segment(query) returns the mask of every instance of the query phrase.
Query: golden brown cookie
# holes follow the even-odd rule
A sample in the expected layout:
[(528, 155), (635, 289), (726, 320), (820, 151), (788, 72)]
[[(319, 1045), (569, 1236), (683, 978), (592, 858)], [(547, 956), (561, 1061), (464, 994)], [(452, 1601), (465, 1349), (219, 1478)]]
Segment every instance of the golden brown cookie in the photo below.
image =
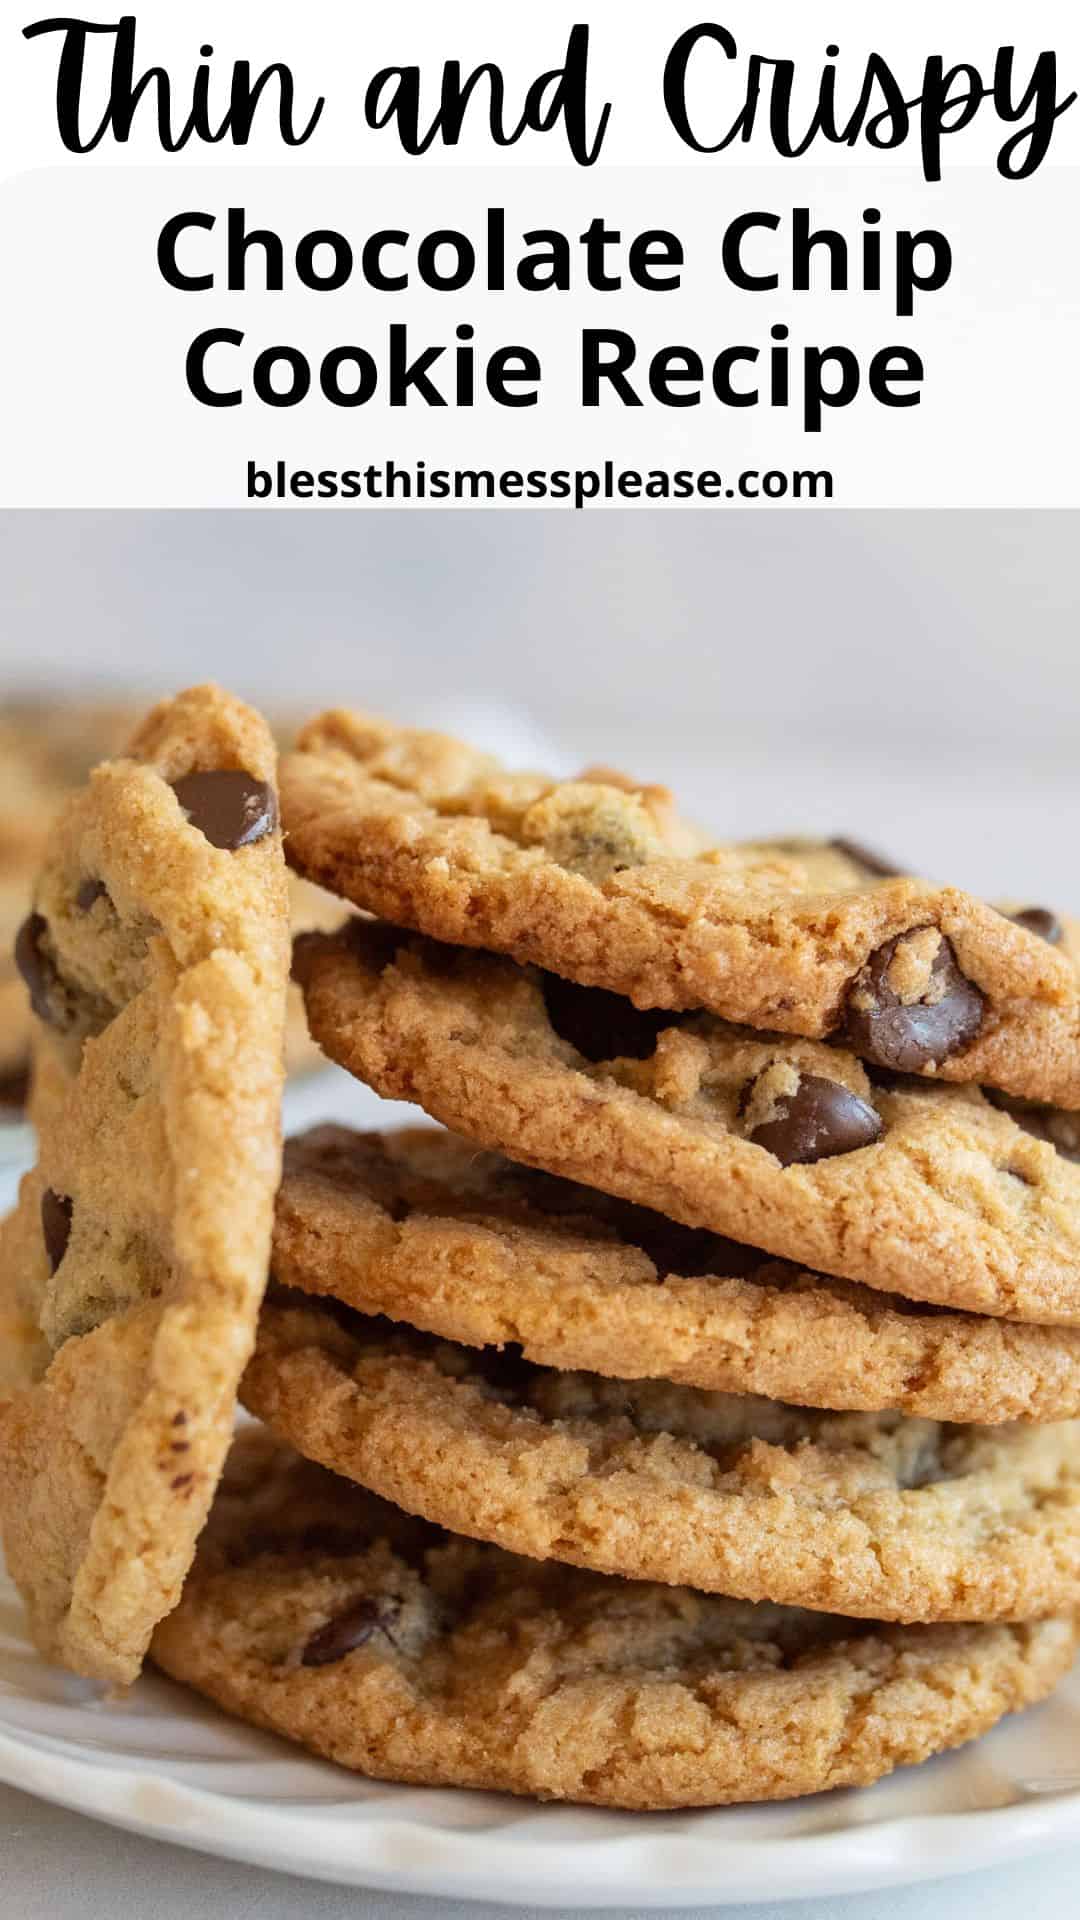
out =
[(1080, 1608), (1080, 1422), (996, 1427), (954, 1426), (893, 1413), (839, 1415), (652, 1381), (615, 1380), (536, 1367), (512, 1354), (476, 1353), (404, 1327), (287, 1297), (268, 1300), (240, 1395), (248, 1408), (306, 1456), (435, 1523), (538, 1559), (556, 1558), (599, 1571), (869, 1618), (907, 1621), (1025, 1619)]
[(294, 959), (315, 1037), (330, 1056), (388, 1097), (410, 1100), (475, 1144), (795, 1261), (893, 1293), (969, 1311), (1052, 1324), (1080, 1324), (1080, 1167), (1037, 1131), (1046, 1116), (1002, 1112), (976, 1090), (910, 1080), (872, 1083), (856, 1055), (823, 1043), (733, 1029), (707, 1015), (641, 1014), (621, 997), (583, 989), (502, 958), (447, 947), (358, 919), (339, 935), (299, 940)]
[(155, 1622), (174, 1604), (215, 1486), (232, 1429), (236, 1384), (250, 1350), (268, 1259), (273, 1197), (279, 1178), (283, 1024), (288, 955), (286, 877), (276, 817), (274, 742), (260, 717), (216, 688), (198, 688), (156, 708), (135, 734), (127, 757), (100, 765), (56, 821), (19, 948), (37, 1012), (51, 1029), (45, 1078), (35, 1103), (40, 1155), (9, 1231), (19, 1252), (18, 1300), (34, 1314), (55, 1356), (42, 1380), (13, 1399), (0, 1420), (0, 1502), (9, 1567), (27, 1602), (34, 1639), (48, 1655), (92, 1677), (124, 1683), (135, 1676)]
[(673, 1382), (836, 1409), (898, 1410), (956, 1422), (1053, 1421), (1080, 1414), (1080, 1330), (1044, 1328), (927, 1307), (780, 1262), (707, 1232), (680, 1227), (656, 1214), (478, 1150), (455, 1135), (432, 1127), (364, 1134), (324, 1125), (286, 1143), (284, 1176), (276, 1207), (273, 1265), (280, 1281), (472, 1346), (521, 1345), (528, 1360), (557, 1368)]
[(984, 1732), (1004, 1714), (1043, 1698), (1066, 1672), (1076, 1650), (1078, 1626), (1066, 1618), (1019, 1626), (883, 1627), (706, 1596), (678, 1587), (636, 1584), (531, 1561), (444, 1536), (252, 1435), (239, 1440), (179, 1608), (157, 1629), (152, 1652), (158, 1665), (248, 1723), (279, 1733), (343, 1765), (382, 1779), (476, 1788), (640, 1810), (777, 1799), (871, 1781)]
[(1061, 926), (1055, 915), (1022, 924), (963, 892), (880, 871), (882, 863), (846, 842), (833, 843), (825, 861), (790, 843), (711, 846), (680, 823), (664, 790), (504, 772), (497, 762), (445, 736), (399, 728), (365, 715), (333, 711), (310, 723), (283, 764), (282, 791), (289, 858), (299, 871), (365, 909), (448, 942), (503, 953), (582, 983), (630, 996), (640, 1007), (704, 1008), (731, 1022), (818, 1038), (839, 1037), (864, 1059), (887, 1069), (997, 1086), (1023, 1097), (1080, 1108), (1080, 972), (1054, 939)]

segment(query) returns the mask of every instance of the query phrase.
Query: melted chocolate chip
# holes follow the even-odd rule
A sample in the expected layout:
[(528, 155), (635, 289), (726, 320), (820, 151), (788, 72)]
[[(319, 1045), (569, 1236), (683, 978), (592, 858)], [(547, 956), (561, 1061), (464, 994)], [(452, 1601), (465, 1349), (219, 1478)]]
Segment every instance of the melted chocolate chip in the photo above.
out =
[(983, 1088), (985, 1098), (996, 1108), (1009, 1114), (1020, 1128), (1033, 1137), (1052, 1145), (1062, 1157), (1072, 1162), (1080, 1163), (1080, 1113), (1066, 1111), (1052, 1107), (1029, 1103), (992, 1088)]
[(234, 851), (259, 840), (274, 829), (277, 823), (276, 797), (271, 786), (236, 768), (190, 773), (173, 783), (173, 790), (190, 823), (197, 828), (212, 845), (223, 850)]
[(365, 1596), (355, 1602), (313, 1634), (308, 1641), (301, 1656), (301, 1666), (318, 1667), (335, 1663), (368, 1643), (377, 1630), (393, 1641), (389, 1630), (400, 1611), (399, 1603), (388, 1597), (377, 1599)]
[(1062, 941), (1064, 929), (1057, 915), (1049, 909), (1037, 907), (1031, 907), (1016, 912), (1008, 916), (1015, 924), (1037, 935), (1053, 946)]
[(41, 1221), (43, 1237), (51, 1274), (55, 1274), (65, 1255), (70, 1234), (73, 1205), (72, 1198), (57, 1194), (51, 1187), (43, 1193), (41, 1203)]
[(784, 1165), (811, 1163), (873, 1144), (881, 1137), (883, 1122), (874, 1108), (842, 1084), (814, 1075), (801, 1075), (795, 1093), (777, 1098), (775, 1117), (758, 1125), (747, 1137), (773, 1154)]
[(62, 1012), (58, 1002), (57, 990), (61, 984), (55, 964), (42, 947), (42, 941), (48, 929), (45, 917), (33, 912), (22, 924), (17, 934), (14, 951), (15, 963), (28, 989), (34, 1013), (47, 1024), (62, 1025)]
[(25, 1108), (29, 1096), (30, 1086), (30, 1066), (22, 1066), (0, 1076), (0, 1109), (10, 1114), (17, 1114)]
[(628, 998), (604, 989), (583, 986), (546, 972), (541, 983), (546, 1012), (553, 1030), (592, 1063), (619, 1058), (645, 1059), (654, 1054), (659, 1033), (678, 1022), (679, 1015), (663, 1009), (638, 1010)]
[(80, 885), (75, 896), (75, 903), (78, 909), (84, 913), (89, 911), (99, 898), (107, 896), (107, 890), (104, 882), (99, 879), (91, 877), (84, 880)]
[(928, 997), (905, 1005), (889, 983), (889, 971), (899, 944), (909, 935), (900, 935), (887, 942), (869, 957), (849, 992), (845, 1017), (838, 1037), (860, 1055), (880, 1066), (901, 1072), (915, 1072), (929, 1064), (941, 1062), (970, 1044), (981, 1028), (985, 1010), (984, 995), (959, 969), (951, 943), (942, 936), (929, 973)]
[(830, 847), (858, 865), (871, 875), (882, 878), (900, 877), (904, 870), (898, 867), (890, 860), (865, 847), (855, 840), (844, 838), (834, 838), (829, 843)]

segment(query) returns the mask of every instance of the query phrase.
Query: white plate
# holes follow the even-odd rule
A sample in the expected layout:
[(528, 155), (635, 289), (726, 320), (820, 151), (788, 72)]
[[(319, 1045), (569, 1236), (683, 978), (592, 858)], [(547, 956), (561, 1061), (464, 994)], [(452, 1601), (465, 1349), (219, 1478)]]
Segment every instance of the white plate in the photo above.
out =
[(615, 1815), (476, 1794), (400, 1788), (367, 1782), (224, 1718), (194, 1696), (149, 1674), (121, 1702), (106, 1702), (91, 1688), (46, 1666), (29, 1647), (11, 1585), (0, 1572), (0, 1780), (121, 1827), (231, 1859), (350, 1885), (527, 1905), (672, 1907), (869, 1890), (992, 1865), (1080, 1839), (1080, 1671), (1050, 1703), (1004, 1725), (981, 1743), (861, 1792), (843, 1792), (772, 1807), (650, 1816)]

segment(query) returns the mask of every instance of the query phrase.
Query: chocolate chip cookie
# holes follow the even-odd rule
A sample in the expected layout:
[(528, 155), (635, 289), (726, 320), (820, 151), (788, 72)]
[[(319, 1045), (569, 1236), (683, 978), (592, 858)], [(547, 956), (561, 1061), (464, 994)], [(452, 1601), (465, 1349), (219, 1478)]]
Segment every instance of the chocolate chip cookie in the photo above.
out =
[(869, 1074), (856, 1054), (836, 1046), (733, 1028), (711, 1017), (639, 1012), (623, 997), (577, 986), (506, 959), (449, 947), (358, 919), (338, 936), (308, 936), (297, 943), (293, 965), (304, 987), (311, 1031), (330, 1056), (388, 1097), (412, 1101), (479, 1146), (791, 1260), (895, 1294), (968, 1311), (1051, 1324), (1080, 1324), (1080, 1170), (1063, 1144), (1039, 1136), (1054, 1124), (1043, 1115), (1003, 1111), (975, 1089)]
[(57, 819), (19, 943), (20, 964), (51, 1048), (37, 1118), (40, 1154), (11, 1231), (20, 1261), (18, 1288), (54, 1355), (43, 1379), (11, 1400), (0, 1419), (0, 1501), (8, 1560), (41, 1650), (78, 1671), (114, 1683), (134, 1678), (155, 1622), (174, 1604), (215, 1487), (232, 1428), (236, 1384), (249, 1352), (267, 1268), (273, 1197), (279, 1179), (283, 1025), (288, 956), (286, 875), (275, 806), (276, 752), (260, 717), (215, 688), (199, 688), (157, 707), (135, 734), (126, 757), (101, 764)]
[(558, 1559), (600, 1571), (863, 1617), (906, 1621), (1027, 1619), (1080, 1607), (1080, 1423), (958, 1427), (898, 1414), (835, 1414), (652, 1381), (626, 1381), (536, 1367), (514, 1354), (470, 1351), (411, 1329), (287, 1297), (268, 1299), (240, 1394), (246, 1406), (306, 1456), (439, 1525), (538, 1559)]
[(1067, 1670), (1076, 1650), (1078, 1627), (1066, 1618), (1019, 1626), (888, 1627), (858, 1623), (546, 1566), (439, 1533), (278, 1449), (256, 1433), (239, 1440), (179, 1607), (157, 1630), (152, 1655), (163, 1671), (203, 1692), (231, 1713), (369, 1776), (440, 1786), (453, 1785), (640, 1810), (776, 1799), (874, 1780), (984, 1732), (1004, 1714), (1043, 1698)]
[(498, 763), (445, 736), (399, 728), (364, 715), (335, 712), (311, 722), (283, 763), (282, 792), (289, 858), (299, 871), (365, 909), (447, 942), (503, 953), (574, 981), (629, 996), (640, 1007), (708, 1010), (729, 1022), (840, 1042), (880, 1069), (996, 1086), (1021, 1097), (1080, 1108), (1080, 971), (1061, 941), (1062, 918), (1040, 907), (1006, 915), (958, 890), (884, 872), (885, 863), (847, 841), (816, 851), (799, 842), (713, 846), (681, 823), (663, 789), (631, 789), (601, 776), (570, 782), (502, 771)]
[(477, 1149), (452, 1134), (432, 1127), (363, 1134), (324, 1125), (286, 1143), (284, 1176), (276, 1208), (272, 1266), (280, 1281), (472, 1346), (520, 1345), (527, 1358), (549, 1367), (646, 1378), (843, 1410), (899, 1410), (955, 1422), (1051, 1421), (1080, 1414), (1080, 1330), (1028, 1326), (916, 1304), (767, 1258), (754, 1250)]

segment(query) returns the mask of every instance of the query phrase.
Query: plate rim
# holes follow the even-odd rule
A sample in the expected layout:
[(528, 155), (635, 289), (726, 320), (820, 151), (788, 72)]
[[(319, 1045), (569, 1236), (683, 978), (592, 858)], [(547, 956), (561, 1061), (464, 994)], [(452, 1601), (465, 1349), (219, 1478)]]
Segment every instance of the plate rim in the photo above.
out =
[[(293, 1809), (276, 1803), (271, 1823), (261, 1802), (244, 1795), (225, 1796), (177, 1780), (155, 1763), (139, 1768), (101, 1756), (82, 1758), (54, 1735), (23, 1737), (0, 1726), (0, 1781), (112, 1827), (216, 1857), (328, 1883), (442, 1898), (495, 1901), (510, 1906), (564, 1908), (569, 1897), (580, 1910), (630, 1906), (657, 1911), (695, 1906), (718, 1909), (765, 1898), (826, 1897), (904, 1886), (998, 1866), (1080, 1842), (1080, 1788), (1031, 1798), (1006, 1807), (899, 1816), (870, 1825), (768, 1839), (768, 1886), (763, 1886), (760, 1840), (740, 1839), (723, 1846), (714, 1833), (700, 1841), (682, 1831), (647, 1831), (653, 1815), (627, 1815), (628, 1831), (575, 1843), (571, 1868), (562, 1848), (546, 1853), (519, 1835), (431, 1825), (399, 1814), (371, 1815), (360, 1822), (322, 1823), (304, 1846), (305, 1828), (319, 1814), (299, 1803)], [(544, 1811), (523, 1800), (532, 1820)], [(724, 1886), (715, 1884), (722, 1863)]]

